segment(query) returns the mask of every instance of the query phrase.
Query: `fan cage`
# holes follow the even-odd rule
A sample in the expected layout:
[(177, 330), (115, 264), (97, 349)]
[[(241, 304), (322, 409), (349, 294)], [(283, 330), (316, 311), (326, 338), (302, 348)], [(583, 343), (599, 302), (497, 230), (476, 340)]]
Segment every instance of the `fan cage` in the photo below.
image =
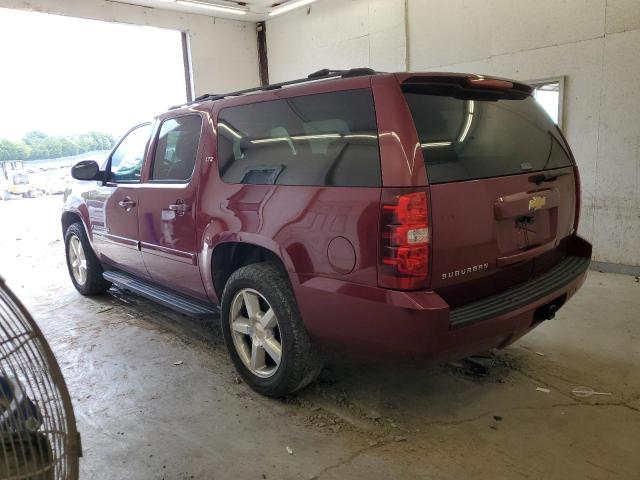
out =
[(70, 397), (58, 364), (40, 329), (25, 308), (0, 277), (0, 479), (19, 480), (76, 480), (78, 476), (80, 445)]

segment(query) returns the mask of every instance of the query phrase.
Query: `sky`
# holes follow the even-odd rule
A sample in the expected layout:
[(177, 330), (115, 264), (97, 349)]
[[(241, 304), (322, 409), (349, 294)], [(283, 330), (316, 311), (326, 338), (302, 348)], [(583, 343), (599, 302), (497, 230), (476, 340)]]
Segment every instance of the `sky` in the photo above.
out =
[(0, 8), (0, 137), (17, 141), (28, 131), (40, 130), (49, 135), (70, 135), (95, 130), (119, 136), (135, 124), (149, 120), (169, 107), (186, 101), (184, 70), (182, 57), (181, 34), (177, 31), (88, 20)]

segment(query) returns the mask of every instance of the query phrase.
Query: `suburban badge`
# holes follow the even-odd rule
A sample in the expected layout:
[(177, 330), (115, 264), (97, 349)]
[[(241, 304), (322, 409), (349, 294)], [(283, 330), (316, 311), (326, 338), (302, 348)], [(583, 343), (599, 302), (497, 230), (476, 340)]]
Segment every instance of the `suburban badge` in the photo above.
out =
[(489, 266), (488, 262), (483, 264), (480, 264), (467, 267), (457, 270), (441, 274), (441, 279), (453, 278), (458, 277), (477, 272), (484, 271), (488, 270)]

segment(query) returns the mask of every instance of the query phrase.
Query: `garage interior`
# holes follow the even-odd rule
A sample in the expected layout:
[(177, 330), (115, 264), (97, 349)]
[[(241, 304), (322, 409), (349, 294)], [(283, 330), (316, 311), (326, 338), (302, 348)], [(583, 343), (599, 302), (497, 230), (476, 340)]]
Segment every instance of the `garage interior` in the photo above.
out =
[[(317, 382), (283, 400), (270, 400), (255, 393), (239, 380), (225, 350), (218, 319), (199, 321), (173, 312), (140, 297), (114, 289), (102, 297), (80, 297), (69, 281), (60, 234), (60, 196), (0, 202), (0, 274), (26, 305), (42, 329), (57, 358), (70, 391), (82, 440), (81, 478), (180, 479), (498, 478), (633, 479), (640, 475), (640, 197), (640, 2), (634, 0), (505, 1), (427, 0), (291, 0), (275, 7), (273, 0), (178, 2), (163, 0), (29, 0), (0, 0), (0, 8), (183, 31), (185, 98), (301, 78), (322, 68), (343, 69), (366, 67), (385, 72), (424, 71), (470, 72), (517, 79), (554, 95), (558, 120), (580, 167), (582, 194), (579, 234), (593, 243), (593, 261), (585, 285), (555, 317), (505, 349), (493, 352), (488, 367), (461, 361), (421, 368), (355, 359), (331, 358)], [(593, 388), (594, 396), (575, 395), (576, 387)]]

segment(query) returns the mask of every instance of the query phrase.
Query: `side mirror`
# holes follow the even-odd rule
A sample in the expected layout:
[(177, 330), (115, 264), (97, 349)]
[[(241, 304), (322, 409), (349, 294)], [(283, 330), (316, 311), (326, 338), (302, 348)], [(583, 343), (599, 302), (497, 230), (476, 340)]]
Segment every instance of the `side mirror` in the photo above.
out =
[(101, 172), (99, 166), (97, 162), (93, 160), (83, 160), (75, 164), (71, 169), (71, 175), (74, 179), (81, 180), (104, 180), (104, 172)]

